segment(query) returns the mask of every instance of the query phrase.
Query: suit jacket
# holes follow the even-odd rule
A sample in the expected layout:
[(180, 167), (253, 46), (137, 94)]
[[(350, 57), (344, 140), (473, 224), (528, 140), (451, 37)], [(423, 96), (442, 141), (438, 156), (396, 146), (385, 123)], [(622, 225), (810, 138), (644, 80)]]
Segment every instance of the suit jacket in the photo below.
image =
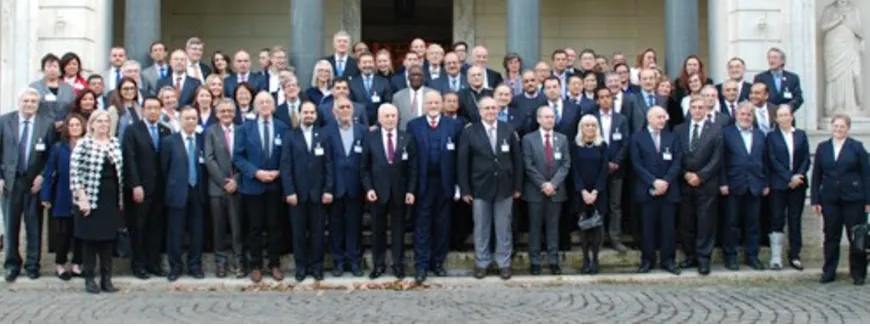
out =
[[(746, 81), (743, 81), (740, 89), (740, 93), (738, 96), (738, 102), (740, 102), (748, 100), (752, 85), (753, 84)], [(723, 88), (724, 83), (720, 83), (715, 86), (718, 92), (720, 101), (724, 101)]]
[(333, 194), (335, 198), (361, 198), (362, 194), (361, 172), (361, 160), (363, 152), (363, 146), (364, 138), (368, 132), (367, 126), (360, 124), (353, 124), (353, 138), (352, 145), (349, 153), (345, 149), (341, 137), (338, 123), (334, 123), (326, 126), (324, 131), (329, 138), (333, 166), (332, 170), (334, 174), (334, 192)]
[(140, 122), (142, 117), (141, 107), (138, 103), (134, 102), (129, 111), (127, 108), (118, 108), (114, 106), (111, 106), (107, 109), (110, 122), (110, 134), (118, 137), (119, 140), (123, 140), (126, 130), (134, 124)]
[(862, 203), (870, 206), (870, 172), (867, 152), (862, 142), (848, 137), (844, 143), (837, 158), (834, 157), (834, 147), (831, 139), (822, 142), (816, 147), (811, 184), (811, 201), (812, 205), (835, 203), (839, 200), (845, 202)]
[[(777, 105), (768, 102), (766, 106), (767, 110), (768, 122), (770, 128), (768, 132), (772, 131), (776, 128), (777, 124), (775, 120), (776, 116)], [(755, 108), (753, 108), (753, 118), (754, 116), (753, 124), (754, 128), (760, 129), (757, 117)]]
[(806, 134), (803, 130), (793, 129), (791, 135), (793, 147), (793, 154), (789, 155), (788, 149), (785, 140), (785, 135), (779, 128), (768, 134), (766, 138), (767, 148), (767, 161), (769, 165), (770, 173), (770, 185), (773, 190), (787, 190), (792, 177), (797, 174), (803, 175), (805, 183), (801, 185), (798, 189), (805, 191), (807, 187), (806, 183), (810, 164), (810, 158), (808, 138)]
[(323, 58), (323, 59), (328, 61), (332, 66), (335, 76), (338, 77), (340, 76), (352, 78), (360, 74), (357, 61), (353, 57), (348, 54), (344, 63), (344, 73), (339, 76), (335, 56), (334, 54)]
[(529, 98), (523, 93), (513, 96), (513, 97), (509, 105), (528, 113), (532, 117), (532, 120), (536, 120), (537, 109), (542, 106), (547, 105), (547, 99), (542, 92), (538, 92), (537, 96), (533, 98)]
[[(624, 167), (628, 154), (628, 146), (630, 143), (630, 137), (627, 120), (624, 115), (611, 111), (610, 141), (607, 147), (607, 153), (608, 161), (618, 165), (619, 169), (611, 174), (615, 176), (625, 176), (626, 167)], [(592, 113), (599, 122), (599, 131), (604, 132), (601, 122), (601, 112), (597, 110)]]
[(379, 106), (384, 103), (391, 103), (393, 91), (391, 89), (390, 80), (378, 75), (373, 75), (371, 83), (370, 91), (366, 91), (363, 77), (352, 79), (349, 83), (350, 93), (350, 97), (353, 102), (364, 104), (367, 117), (367, 120), (373, 124), (377, 121), (377, 111)]
[[(558, 132), (564, 135), (570, 139), (574, 139), (578, 131), (578, 123), (582, 117), (580, 107), (570, 101), (564, 100), (562, 102), (561, 118), (556, 123), (554, 129)], [(536, 118), (536, 113), (530, 113), (529, 121), (531, 121), (529, 130), (535, 130), (539, 128)], [(543, 105), (548, 105), (551, 103), (547, 102)]]
[[(125, 185), (128, 190), (141, 186), (145, 193), (146, 198), (151, 198), (156, 194), (162, 192), (162, 188), (164, 177), (161, 169), (160, 152), (159, 147), (163, 144), (162, 140), (166, 137), (172, 134), (172, 130), (158, 123), (158, 148), (154, 148), (148, 124), (143, 120), (141, 120), (129, 127), (122, 141), (122, 152), (125, 163)], [(158, 198), (155, 200), (163, 200)]]
[(506, 123), (497, 121), (496, 148), (493, 152), (484, 124), (479, 122), (465, 128), (460, 138), (457, 174), (460, 191), (463, 196), (467, 195), (490, 202), (511, 197), (515, 193), (522, 193), (523, 175), (523, 160), (519, 138), (511, 126)]
[[(421, 116), (411, 120), (407, 126), (408, 133), (412, 135), (415, 141), (418, 155), (417, 161), (418, 169), (417, 197), (422, 198), (428, 190), (440, 187), (443, 194), (453, 194), (456, 186), (456, 155), (460, 134), (464, 127), (458, 120), (441, 117), (436, 128), (432, 130), (428, 116)], [(437, 179), (442, 183), (433, 185), (427, 184), (429, 178), (428, 174), (430, 146), (436, 146), (439, 160), (440, 174)], [(430, 144), (430, 133), (435, 133), (437, 144)]]
[(301, 127), (287, 130), (284, 138), (287, 143), (283, 146), (281, 154), (281, 178), (284, 196), (297, 195), (298, 201), (302, 203), (321, 203), (322, 195), (326, 193), (332, 194), (334, 190), (334, 175), (331, 150), (329, 137), (323, 129), (313, 125), (311, 133), (311, 144), (310, 149), (305, 140)]
[[(5, 180), (4, 193), (10, 194), (17, 177), (20, 133), (19, 112), (15, 110), (0, 117), (0, 156), (0, 179)], [(37, 175), (42, 173), (50, 154), (50, 148), (54, 141), (55, 131), (52, 118), (36, 115), (31, 118), (30, 126), (32, 133), (30, 140), (27, 164), (23, 177), (29, 185)]]
[[(116, 69), (120, 71), (120, 67), (115, 67), (111, 66), (110, 68), (104, 71), (101, 75), (103, 78), (105, 86), (104, 90), (104, 94), (107, 95), (116, 89), (116, 76), (113, 70)], [(119, 73), (122, 79), (124, 75)]]
[(696, 173), (701, 180), (701, 184), (698, 188), (705, 196), (716, 196), (718, 192), (720, 172), (723, 165), (723, 141), (721, 128), (708, 122), (704, 122), (697, 145), (693, 152), (691, 148), (692, 132), (694, 122), (690, 120), (677, 126), (674, 130), (680, 142), (680, 147), (682, 151), (682, 159), (680, 175), (681, 185), (684, 195), (688, 195), (692, 187), (685, 181), (684, 177), (686, 173), (691, 172)]
[[(179, 107), (182, 107), (186, 105), (192, 105), (194, 101), (195, 93), (196, 89), (202, 85), (200, 81), (190, 76), (185, 77), (182, 85), (182, 89), (179, 95)], [(172, 74), (169, 74), (158, 82), (158, 89), (167, 86), (171, 87), (175, 87), (175, 81), (171, 78), (174, 78)]]
[(459, 106), (458, 111), (458, 115), (462, 116), (469, 120), (469, 122), (474, 123), (480, 122), (481, 119), (478, 108), (478, 101), (486, 96), (493, 97), (493, 92), (491, 89), (483, 88), (478, 92), (476, 92), (470, 88), (466, 88), (461, 90), (458, 94)]
[(722, 128), (729, 125), (734, 124), (734, 120), (727, 114), (721, 111), (713, 114), (713, 125), (721, 129)]
[(755, 75), (754, 82), (762, 82), (766, 84), (770, 94), (769, 101), (777, 105), (786, 103), (791, 105), (794, 113), (800, 109), (804, 101), (802, 89), (800, 83), (800, 77), (795, 73), (785, 70), (782, 71), (781, 89), (777, 91), (772, 71), (768, 70)]
[(545, 183), (552, 183), (556, 188), (556, 194), (550, 198), (555, 202), (562, 202), (568, 199), (566, 179), (571, 169), (571, 155), (568, 138), (562, 134), (552, 131), (553, 157), (552, 167), (548, 170), (547, 165), (545, 148), (543, 143), (544, 137), (539, 129), (524, 136), (522, 140), (522, 151), (524, 172), (526, 181), (523, 188), (523, 198), (529, 202), (540, 202), (544, 200), (544, 195), (541, 191), (541, 186)]
[(382, 129), (378, 129), (368, 133), (363, 142), (363, 153), (361, 163), (361, 181), (365, 192), (374, 190), (378, 196), (377, 204), (384, 205), (391, 199), (397, 202), (404, 203), (405, 195), (417, 193), (418, 168), (416, 146), (413, 136), (404, 131), (394, 130), (396, 145), (394, 151), (394, 162), (389, 164), (383, 140)]
[(486, 68), (486, 81), (489, 83), (486, 85), (489, 89), (493, 90), (499, 85), (503, 83), (503, 79), (502, 75), (498, 72), (492, 69), (488, 68)]
[[(204, 136), (204, 154), (208, 175), (207, 190), (210, 197), (219, 197), (227, 193), (223, 188), (228, 178), (234, 179), (237, 185), (236, 193), (237, 195), (241, 180), (241, 174), (237, 168), (233, 165), (231, 153), (233, 149), (228, 145), (224, 136), (223, 126), (220, 124), (215, 124), (208, 127)], [(233, 125), (232, 135), (234, 141), (238, 141), (241, 125)]]
[[(430, 81), (429, 86), (443, 94), (452, 91), (450, 83), (450, 78), (446, 72), (447, 71), (443, 71), (439, 78)], [(457, 75), (459, 88), (456, 92), (469, 88), (466, 75), (461, 71), (458, 76)]]
[[(144, 84), (139, 86), (147, 96), (155, 96), (158, 94), (159, 90), (158, 84), (161, 78), (160, 71), (157, 65), (155, 64), (144, 69), (141, 74), (142, 84)], [(172, 74), (172, 70), (168, 63), (166, 65), (166, 74), (167, 76)]]
[(70, 185), (70, 161), (72, 149), (69, 142), (58, 142), (52, 146), (47, 163), (42, 174), (44, 182), (40, 191), (40, 201), (53, 203), (50, 212), (53, 218), (68, 218), (73, 216), (72, 192)]
[(511, 125), (517, 133), (521, 139), (526, 133), (530, 132), (535, 129), (531, 129), (532, 121), (537, 116), (533, 112), (520, 109), (520, 108), (510, 105), (505, 109), (507, 116), (507, 123)]
[(197, 64), (199, 67), (202, 73), (202, 80), (196, 79), (198, 80), (202, 83), (204, 83), (204, 81), (207, 77), (213, 73), (212, 68), (208, 65), (204, 63), (200, 60)]
[[(642, 92), (635, 93), (630, 96), (624, 97), (624, 101), (631, 97), (633, 98), (633, 109), (628, 117), (629, 121), (629, 127), (632, 133), (640, 131), (646, 127), (647, 114), (649, 110), (650, 106), (648, 106), (643, 94)], [(668, 103), (668, 97), (655, 94), (655, 105), (657, 105), (667, 109)]]
[[(682, 154), (680, 141), (676, 135), (666, 130), (660, 131), (660, 151), (656, 150), (652, 135), (647, 127), (636, 133), (632, 134), (630, 149), (631, 163), (635, 174), (634, 189), (634, 196), (635, 202), (642, 204), (654, 199), (650, 192), (653, 188), (653, 182), (658, 179), (666, 181), (669, 185), (667, 192), (663, 195), (669, 203), (680, 203), (680, 178), (679, 173), (681, 168)], [(671, 154), (669, 158), (667, 154)]]
[[(268, 90), (266, 82), (260, 74), (253, 72), (249, 72), (246, 81), (254, 88), (254, 92), (253, 96), (256, 96), (260, 91), (264, 90)], [(233, 73), (224, 78), (224, 95), (229, 98), (233, 98), (233, 94), (239, 83), (239, 73)]]
[[(336, 121), (336, 118), (333, 111), (334, 103), (332, 100), (332, 94), (329, 97), (324, 99), (324, 103), (318, 107), (318, 115), (316, 124), (320, 127), (323, 127)], [(351, 102), (354, 108), (353, 119), (354, 123), (360, 123), (366, 125), (370, 125), (366, 109), (364, 105), (356, 102)]]
[(203, 138), (201, 134), (194, 133), (196, 147), (195, 152), (197, 165), (196, 170), (197, 174), (195, 187), (192, 190), (189, 181), (189, 170), (187, 140), (183, 138), (183, 133), (179, 132), (163, 138), (160, 147), (160, 155), (161, 167), (166, 177), (164, 197), (164, 202), (167, 207), (174, 208), (183, 208), (187, 206), (188, 199), (191, 190), (201, 192), (204, 187), (203, 183), (207, 180), (205, 175), (203, 151)]
[(720, 185), (729, 187), (730, 195), (742, 195), (748, 192), (756, 196), (761, 196), (764, 188), (769, 187), (768, 168), (766, 161), (766, 143), (764, 134), (756, 128), (752, 128), (752, 139), (751, 152), (747, 152), (745, 145), (738, 126), (730, 125), (723, 129), (723, 136), (725, 160), (724, 167), (721, 171)]
[(53, 94), (48, 87), (44, 78), (30, 84), (30, 87), (36, 89), (39, 93), (40, 99), (39, 101), (38, 114), (45, 115), (55, 121), (63, 121), (69, 112), (69, 108), (76, 96), (72, 86), (64, 82), (59, 82), (58, 91), (57, 95)]
[[(392, 100), (392, 104), (398, 108), (398, 113), (399, 123), (398, 128), (401, 130), (407, 130), (407, 125), (410, 121), (419, 116), (416, 107), (412, 107), (411, 98), (411, 88), (406, 88), (400, 90), (393, 95)], [(433, 89), (425, 86), (421, 86), (422, 90), (416, 100), (422, 109), (421, 111), (421, 115), (425, 115), (425, 98), (427, 93), (436, 91)]]
[(239, 192), (244, 195), (259, 195), (267, 191), (279, 191), (281, 181), (277, 179), (270, 183), (266, 184), (253, 177), (258, 170), (279, 170), (281, 151), (284, 144), (282, 139), (289, 127), (278, 119), (273, 119), (274, 137), (271, 142), (272, 148), (270, 153), (265, 153), (260, 135), (259, 127), (260, 119), (247, 121), (240, 129), (234, 142), (233, 164), (241, 171), (242, 177)]

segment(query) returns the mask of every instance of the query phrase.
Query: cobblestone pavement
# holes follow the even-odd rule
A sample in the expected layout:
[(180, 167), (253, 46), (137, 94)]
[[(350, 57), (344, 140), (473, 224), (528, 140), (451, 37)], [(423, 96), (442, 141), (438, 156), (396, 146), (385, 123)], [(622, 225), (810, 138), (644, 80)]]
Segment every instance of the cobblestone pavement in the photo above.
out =
[(0, 323), (338, 323), (518, 323), (522, 322), (569, 323), (860, 323), (870, 321), (870, 297), (865, 288), (853, 287), (849, 281), (824, 286), (802, 281), (798, 282), (718, 285), (690, 284), (628, 285), (548, 285), (494, 284), (412, 291), (367, 290), (350, 292), (334, 290), (319, 291), (265, 292), (220, 291), (214, 292), (156, 291), (134, 291), (109, 295), (92, 295), (70, 290), (24, 290), (0, 289)]

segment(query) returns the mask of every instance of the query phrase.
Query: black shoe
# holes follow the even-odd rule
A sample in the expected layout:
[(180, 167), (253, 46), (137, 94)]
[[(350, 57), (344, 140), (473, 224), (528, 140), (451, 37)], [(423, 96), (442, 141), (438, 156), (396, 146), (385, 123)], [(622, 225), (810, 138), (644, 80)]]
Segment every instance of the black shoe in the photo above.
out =
[(205, 276), (204, 272), (200, 269), (195, 269), (191, 271), (190, 270), (189, 275), (196, 279), (204, 279), (205, 277)]
[(94, 278), (90, 276), (85, 278), (85, 288), (86, 292), (94, 294), (98, 294), (100, 292), (100, 288), (99, 287), (96, 283), (94, 279)]
[(16, 270), (6, 270), (5, 281), (8, 283), (16, 282), (15, 281), (18, 277), (20, 273), (20, 271)]
[(64, 270), (63, 272), (59, 273), (56, 270), (55, 274), (58, 278), (64, 281), (68, 281), (72, 278), (72, 274), (68, 271)]
[(504, 268), (500, 268), (499, 273), (500, 278), (505, 281), (510, 279), (512, 276), (512, 270), (510, 267), (506, 267)]
[(161, 267), (157, 266), (152, 266), (154, 267), (149, 267), (146, 269), (147, 273), (152, 275), (156, 277), (167, 277), (168, 275), (166, 271)]
[(705, 276), (710, 274), (711, 270), (711, 269), (709, 261), (707, 261), (699, 263), (698, 269), (698, 273), (701, 275)]
[(28, 270), (26, 273), (27, 277), (32, 280), (36, 280), (36, 279), (40, 278), (41, 275), (39, 271), (37, 270)]
[(652, 267), (652, 265), (651, 263), (647, 261), (643, 261), (639, 267), (637, 272), (640, 273), (649, 273)]
[(149, 274), (143, 269), (134, 269), (132, 272), (133, 276), (138, 279), (142, 280), (146, 280), (150, 278)]
[(447, 271), (444, 267), (442, 263), (437, 263), (433, 265), (432, 271), (436, 277), (443, 277), (447, 276)]
[(427, 272), (424, 268), (420, 268), (415, 271), (415, 282), (418, 286), (422, 284), (426, 281), (427, 277)]
[(324, 273), (322, 268), (315, 268), (311, 273), (313, 277), (316, 281), (323, 281), (324, 279)]
[(474, 267), (473, 272), (473, 277), (477, 279), (482, 279), (487, 275), (487, 271), (486, 268), (484, 268)]
[(356, 277), (361, 277), (365, 274), (364, 273), (360, 265), (356, 264), (352, 264), (350, 268), (352, 275)]
[(167, 278), (169, 282), (173, 282), (179, 279), (181, 274), (180, 271), (170, 271), (167, 276)]
[(385, 267), (381, 266), (378, 266), (373, 269), (369, 275), (369, 278), (373, 280), (376, 279), (381, 276), (385, 273)]
[(725, 268), (730, 271), (733, 271), (740, 270), (740, 264), (737, 264), (737, 258), (725, 258)]
[(393, 266), (392, 269), (394, 275), (397, 279), (401, 280), (405, 278), (405, 268), (402, 266)]
[(755, 270), (763, 270), (765, 269), (763, 265), (757, 257), (753, 257), (748, 259), (747, 264), (749, 267)]
[(338, 263), (336, 263), (331, 273), (333, 277), (341, 277), (344, 273), (344, 264)]
[(801, 262), (800, 259), (791, 259), (789, 263), (791, 267), (799, 271), (803, 271), (804, 267)]
[(307, 276), (308, 275), (305, 271), (304, 269), (297, 269), (295, 273), (295, 278), (297, 282), (303, 282)]
[(675, 263), (671, 262), (669, 263), (662, 264), (662, 269), (674, 275), (680, 275), (681, 273), (681, 269), (677, 267)]
[(699, 265), (697, 260), (693, 258), (687, 258), (681, 262), (679, 266), (679, 267), (683, 269), (687, 269), (692, 268), (700, 266)]
[(830, 283), (835, 281), (835, 275), (831, 274), (823, 274), (819, 282), (823, 284)]
[(532, 264), (530, 267), (530, 274), (536, 276), (541, 274), (541, 266), (538, 264)]
[(863, 278), (858, 278), (860, 279), (855, 279), (853, 280), (853, 284), (857, 286), (863, 286), (865, 283), (865, 279)]
[(218, 278), (225, 278), (227, 275), (227, 269), (226, 265), (217, 265), (216, 268), (215, 276)]
[(101, 276), (100, 287), (102, 292), (111, 293), (117, 292), (116, 288), (113, 285), (111, 279), (111, 275), (106, 274), (102, 274)]
[(551, 275), (557, 276), (555, 275), (561, 275), (562, 273), (561, 267), (557, 264), (551, 264), (549, 267)]

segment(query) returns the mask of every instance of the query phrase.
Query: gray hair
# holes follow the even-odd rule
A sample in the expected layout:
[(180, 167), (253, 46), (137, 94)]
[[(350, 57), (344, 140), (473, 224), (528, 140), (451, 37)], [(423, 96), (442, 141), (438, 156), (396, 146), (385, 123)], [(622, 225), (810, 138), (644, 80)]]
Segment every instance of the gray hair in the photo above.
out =
[(334, 41), (340, 38), (345, 38), (349, 40), (350, 42), (351, 38), (351, 37), (349, 33), (343, 30), (339, 30), (341, 31), (336, 32), (333, 37), (333, 41)]
[(25, 97), (25, 96), (30, 95), (36, 96), (38, 98), (41, 96), (38, 90), (34, 88), (30, 87), (24, 89), (19, 93), (18, 98), (19, 101)]
[(141, 65), (138, 61), (130, 59), (128, 60), (126, 60), (122, 65), (121, 69), (122, 71), (126, 71), (129, 68), (134, 67), (140, 70), (141, 72)]
[(582, 128), (583, 124), (591, 123), (595, 125), (596, 128), (595, 137), (593, 140), (593, 145), (600, 146), (603, 141), (603, 137), (601, 135), (598, 119), (594, 115), (590, 114), (585, 114), (578, 123), (578, 131), (575, 140), (576, 145), (580, 146), (584, 145)]
[(204, 45), (204, 42), (198, 37), (190, 37), (186, 42), (185, 46), (186, 48), (195, 45)]

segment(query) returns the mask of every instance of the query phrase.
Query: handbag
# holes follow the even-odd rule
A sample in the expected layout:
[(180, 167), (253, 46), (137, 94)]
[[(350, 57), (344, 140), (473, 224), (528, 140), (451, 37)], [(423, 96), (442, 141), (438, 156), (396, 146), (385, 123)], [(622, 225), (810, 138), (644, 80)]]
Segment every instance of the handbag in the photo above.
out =
[(852, 227), (851, 232), (853, 238), (851, 244), (851, 248), (852, 252), (857, 253), (864, 253), (870, 249), (870, 224), (865, 223), (861, 223), (856, 225)]
[(115, 247), (113, 253), (114, 256), (120, 258), (126, 258), (130, 256), (132, 249), (131, 241), (129, 232), (127, 228), (122, 228), (117, 231), (116, 236)]
[(579, 215), (577, 225), (582, 230), (588, 230), (603, 226), (603, 219), (596, 209), (592, 214), (586, 214), (582, 212)]

